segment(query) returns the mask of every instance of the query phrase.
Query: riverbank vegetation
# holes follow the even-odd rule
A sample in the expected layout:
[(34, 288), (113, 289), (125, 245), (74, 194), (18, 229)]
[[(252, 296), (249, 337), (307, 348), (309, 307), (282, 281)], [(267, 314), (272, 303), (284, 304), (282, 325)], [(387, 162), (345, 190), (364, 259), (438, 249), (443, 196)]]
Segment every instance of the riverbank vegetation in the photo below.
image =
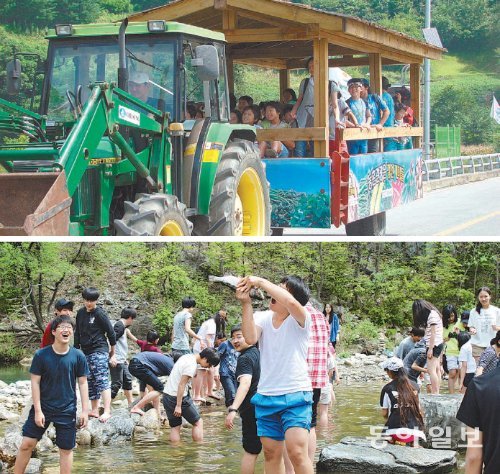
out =
[(191, 295), (199, 302), (193, 326), (197, 326), (222, 306), (228, 309), (231, 325), (239, 319), (239, 306), (231, 289), (208, 281), (208, 275), (232, 275), (257, 274), (276, 282), (285, 274), (300, 274), (310, 286), (313, 298), (320, 306), (329, 302), (346, 314), (343, 336), (346, 350), (366, 338), (375, 344), (381, 332), (389, 338), (411, 326), (411, 305), (414, 298), (427, 298), (439, 307), (451, 302), (461, 310), (473, 308), (475, 287), (489, 285), (496, 298), (499, 293), (499, 243), (435, 243), (419, 242), (397, 243), (327, 243), (323, 242), (281, 243), (74, 243), (20, 242), (0, 244), (0, 363), (16, 360), (24, 349), (30, 353), (38, 343), (43, 329), (51, 317), (55, 299), (64, 296), (81, 304), (80, 294), (83, 287), (93, 285), (101, 289), (103, 305), (113, 319), (118, 319), (121, 308), (127, 305), (135, 306), (144, 321), (143, 327), (155, 327), (169, 342), (172, 319), (184, 296)]

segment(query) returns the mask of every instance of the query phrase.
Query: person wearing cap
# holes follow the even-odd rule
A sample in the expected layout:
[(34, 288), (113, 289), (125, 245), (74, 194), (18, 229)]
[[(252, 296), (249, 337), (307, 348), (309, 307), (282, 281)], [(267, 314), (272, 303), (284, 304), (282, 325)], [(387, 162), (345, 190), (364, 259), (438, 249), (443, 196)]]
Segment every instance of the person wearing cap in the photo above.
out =
[(490, 342), (491, 345), (487, 348), (483, 352), (480, 357), (478, 365), (476, 371), (476, 376), (482, 375), (490, 372), (496, 368), (500, 360), (500, 331), (497, 331), (496, 336)]
[(419, 403), (418, 392), (414, 386), (410, 383), (402, 360), (397, 357), (391, 357), (381, 363), (380, 367), (385, 370), (391, 381), (382, 388), (380, 399), (380, 405), (382, 408), (382, 414), (387, 421), (384, 427), (383, 432), (384, 437), (388, 437), (389, 443), (410, 446), (417, 446), (419, 437), (425, 440), (423, 415)]
[(410, 351), (415, 348), (415, 344), (421, 340), (424, 335), (425, 331), (421, 328), (416, 327), (412, 327), (409, 333), (409, 336), (404, 339), (403, 340), (394, 351), (394, 355), (403, 360)]
[[(465, 472), (469, 474), (475, 473), (496, 474), (500, 465), (500, 439), (498, 435), (500, 423), (500, 411), (497, 406), (500, 399), (500, 364), (494, 369), (486, 374), (472, 379), (468, 387), (456, 416), (456, 418), (467, 426), (467, 447), (465, 465)], [(500, 354), (500, 334), (498, 331), (494, 339), (496, 352)]]
[[(56, 318), (59, 316), (72, 316), (74, 306), (73, 302), (68, 300), (65, 298), (60, 298), (55, 302), (54, 307), (54, 317)], [(40, 348), (43, 348), (54, 343), (54, 336), (52, 333), (52, 321), (47, 324), (41, 340)]]
[[(385, 125), (385, 123), (389, 117), (390, 113), (389, 109), (384, 100), (377, 94), (371, 93), (369, 81), (364, 78), (360, 80), (362, 84), (361, 94), (361, 98), (365, 101), (372, 116), (371, 127), (376, 129), (377, 131), (381, 131)], [(380, 151), (379, 146), (379, 140), (375, 139), (368, 140), (368, 153), (374, 153)]]
[(156, 98), (150, 97), (151, 82), (148, 74), (144, 72), (136, 72), (131, 73), (128, 84), (129, 92), (135, 97), (153, 107), (162, 111), (164, 110), (164, 104), (160, 103), (164, 101)]
[(467, 311), (462, 311), (461, 316), (461, 323), (464, 328), (465, 331), (469, 331), (469, 323), (470, 311), (466, 310)]
[[(365, 102), (361, 97), (361, 91), (363, 87), (361, 78), (351, 78), (348, 82), (348, 90), (351, 97), (346, 102), (356, 119), (358, 127), (362, 129), (370, 129), (370, 126), (372, 118), (370, 111)], [(349, 140), (348, 145), (349, 155), (363, 154), (367, 153), (368, 148), (367, 144), (367, 140)]]

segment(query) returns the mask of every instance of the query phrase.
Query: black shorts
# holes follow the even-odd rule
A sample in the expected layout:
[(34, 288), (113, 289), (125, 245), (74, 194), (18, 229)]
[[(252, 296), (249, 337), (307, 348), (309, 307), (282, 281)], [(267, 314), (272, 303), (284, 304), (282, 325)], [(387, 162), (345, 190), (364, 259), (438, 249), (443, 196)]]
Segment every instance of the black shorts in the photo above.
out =
[(154, 390), (159, 392), (163, 392), (164, 386), (158, 377), (150, 368), (146, 366), (136, 359), (132, 358), (130, 362), (129, 369), (130, 373), (135, 377), (146, 384), (151, 386)]
[(169, 427), (173, 428), (182, 425), (182, 417), (184, 417), (189, 423), (193, 425), (199, 421), (201, 417), (190, 395), (183, 397), (181, 405), (181, 417), (174, 416), (174, 412), (177, 402), (177, 398), (167, 394), (163, 394), (163, 405), (165, 409), (169, 423)]
[(260, 438), (257, 434), (257, 425), (255, 415), (255, 408), (252, 404), (250, 407), (239, 413), (242, 421), (242, 444), (245, 451), (250, 454), (258, 455), (262, 451), (262, 446)]
[(437, 357), (436, 358), (440, 356), (444, 348), (444, 343), (442, 343), (438, 345), (433, 347), (433, 357)]
[(317, 423), (317, 409), (321, 394), (321, 390), (320, 388), (316, 388), (314, 389), (313, 390), (313, 395), (312, 412), (311, 423), (310, 427), (312, 428), (316, 427)]
[(113, 367), (110, 366), (111, 384), (111, 390), (112, 398), (114, 399), (121, 388), (124, 390), (132, 390), (132, 376), (129, 371), (128, 365), (125, 361), (125, 363), (120, 363)]
[(476, 375), (473, 373), (466, 373), (465, 377), (464, 378), (463, 385), (464, 387), (468, 387), (468, 386), (474, 377)]
[(51, 414), (47, 412), (44, 412), (45, 420), (45, 426), (42, 428), (36, 425), (34, 411), (34, 407), (32, 406), (27, 419), (22, 429), (23, 436), (28, 438), (40, 440), (51, 423), (53, 423), (56, 431), (56, 436), (55, 443), (60, 449), (67, 450), (72, 450), (76, 444), (76, 412), (71, 415)]

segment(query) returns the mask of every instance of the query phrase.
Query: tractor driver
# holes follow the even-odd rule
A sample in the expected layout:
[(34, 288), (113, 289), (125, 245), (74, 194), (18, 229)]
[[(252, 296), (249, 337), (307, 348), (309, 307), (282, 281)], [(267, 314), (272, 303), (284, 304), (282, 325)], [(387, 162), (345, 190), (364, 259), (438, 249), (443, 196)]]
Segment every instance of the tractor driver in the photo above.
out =
[(129, 88), (129, 92), (135, 97), (146, 103), (151, 106), (156, 108), (163, 111), (163, 107), (159, 108), (161, 107), (160, 100), (149, 96), (151, 86), (149, 76), (146, 72), (136, 72), (131, 72), (130, 78), (128, 84)]

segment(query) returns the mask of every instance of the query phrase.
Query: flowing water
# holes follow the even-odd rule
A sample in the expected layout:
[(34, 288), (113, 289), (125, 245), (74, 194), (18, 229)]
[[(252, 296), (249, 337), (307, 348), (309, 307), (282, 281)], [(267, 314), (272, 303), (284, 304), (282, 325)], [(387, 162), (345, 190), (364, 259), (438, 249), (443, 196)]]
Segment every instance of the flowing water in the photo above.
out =
[[(239, 420), (233, 431), (229, 431), (224, 427), (225, 409), (220, 407), (202, 407), (205, 439), (201, 444), (192, 443), (190, 436), (191, 430), (184, 427), (182, 443), (178, 446), (171, 446), (168, 440), (168, 428), (159, 433), (140, 434), (129, 444), (87, 448), (78, 448), (74, 454), (74, 473), (121, 473), (134, 474), (160, 472), (176, 473), (213, 472), (235, 473), (239, 471), (240, 457), (242, 452), (240, 436), (241, 432)], [(329, 415), (329, 423), (327, 428), (317, 427), (317, 458), (322, 447), (338, 442), (345, 436), (370, 436), (370, 426), (381, 426), (383, 421), (378, 403), (382, 382), (358, 386), (339, 386), (335, 389), (337, 400)], [(9, 383), (30, 377), (27, 369), (13, 368), (0, 368), (0, 380)], [(42, 454), (43, 474), (55, 474), (59, 472), (57, 452)], [(463, 456), (459, 456), (459, 466), (454, 474), (463, 473)], [(263, 473), (262, 454), (259, 458), (256, 473)]]

